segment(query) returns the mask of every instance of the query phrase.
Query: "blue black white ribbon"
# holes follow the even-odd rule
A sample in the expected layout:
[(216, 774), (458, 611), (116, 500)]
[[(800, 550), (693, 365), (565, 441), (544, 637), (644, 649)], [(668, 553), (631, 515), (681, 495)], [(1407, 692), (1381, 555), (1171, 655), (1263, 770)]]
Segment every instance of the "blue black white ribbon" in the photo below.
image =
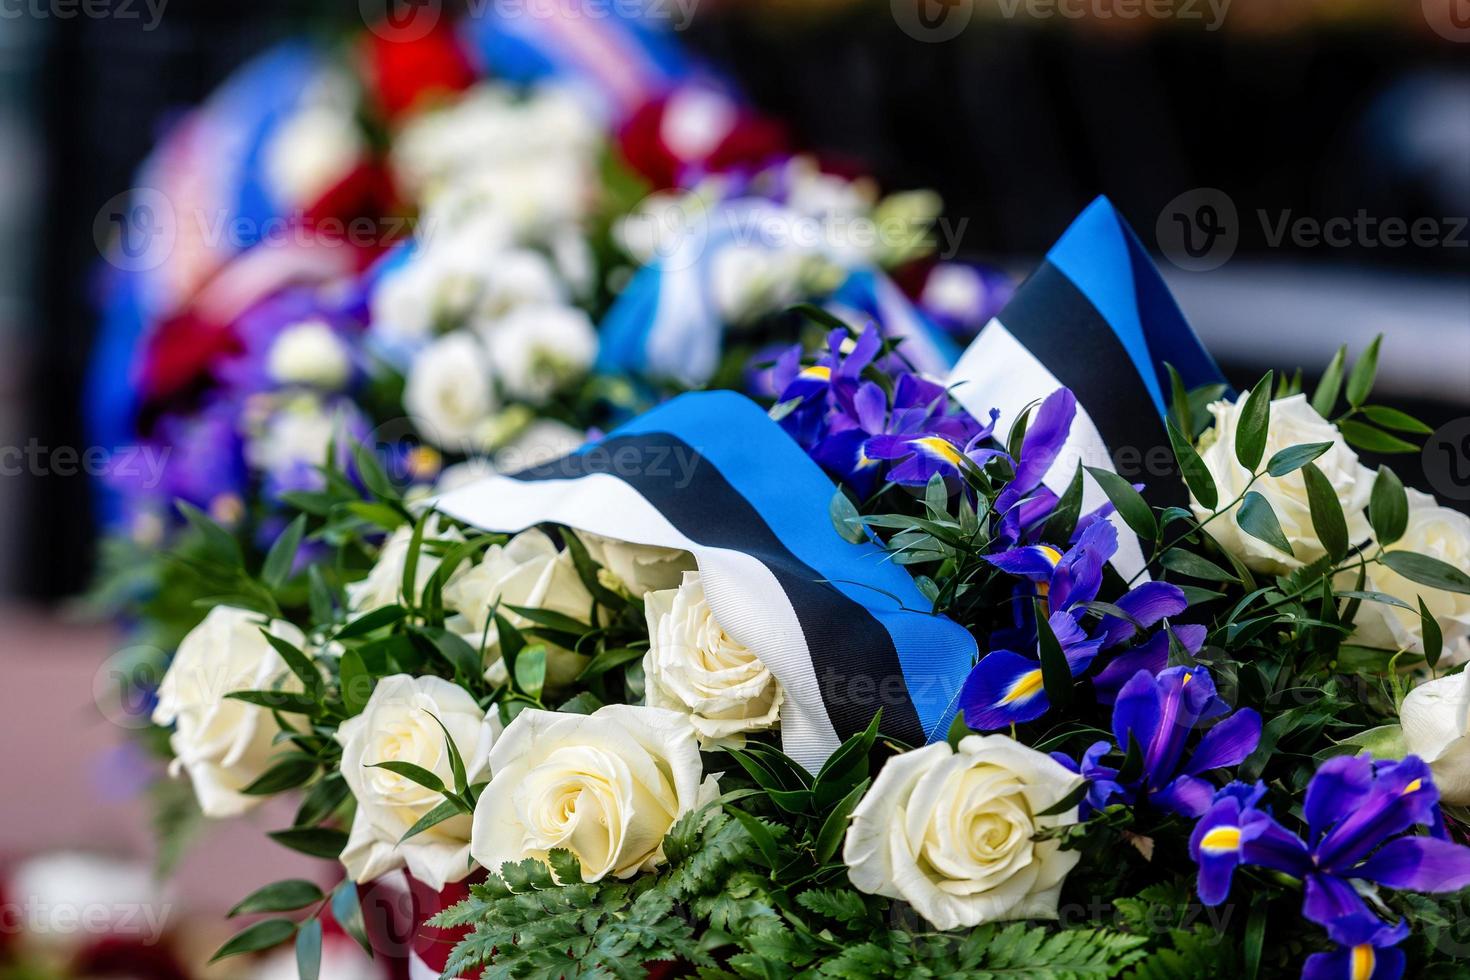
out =
[[(1108, 199), (1098, 198), (1083, 212), (1049, 252), (1045, 260), (963, 354), (949, 378), (955, 398), (979, 418), (993, 408), (1001, 412), (997, 430), (1003, 432), (1029, 405), (1064, 386), (1077, 396), (1077, 414), (1066, 445), (1042, 481), (1056, 493), (1064, 492), (1079, 465), (1111, 470), (1144, 487), (1149, 500), (1161, 505), (1186, 503), (1184, 486), (1175, 470), (1164, 421), (1171, 389), (1165, 363), (1179, 371), (1187, 389), (1224, 381), (1222, 374), (1183, 316), (1142, 244)], [(1127, 578), (1143, 569), (1144, 558), (1139, 541), (1114, 514), (1120, 544), (1112, 565)], [(1089, 476), (1084, 479), (1084, 511), (1106, 503), (1102, 489)]]
[(478, 527), (509, 533), (547, 521), (635, 543), (684, 549), (695, 555), (712, 613), (728, 635), (757, 654), (786, 690), (780, 721), (784, 751), (814, 770), (848, 737), (866, 727), (881, 706), (884, 732), (915, 745), (945, 738), (977, 649), (971, 634), (951, 620), (933, 614), (909, 575), (874, 544), (851, 544), (837, 533), (828, 514), (835, 487), (797, 444), (753, 402), (733, 392), (682, 395), (566, 458), (511, 476), (495, 476), (442, 497), (440, 511)]

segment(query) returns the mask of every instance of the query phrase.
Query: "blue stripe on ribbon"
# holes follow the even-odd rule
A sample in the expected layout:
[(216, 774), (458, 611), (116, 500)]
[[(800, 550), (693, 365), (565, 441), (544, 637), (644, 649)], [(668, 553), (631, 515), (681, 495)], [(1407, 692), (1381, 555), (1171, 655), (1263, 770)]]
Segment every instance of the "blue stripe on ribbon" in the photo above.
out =
[(1189, 388), (1223, 381), (1224, 377), (1187, 322), (1149, 256), (1127, 222), (1106, 197), (1098, 197), (1083, 211), (1048, 253), (1047, 259), (1074, 283), (1110, 325), (1130, 357), (1160, 416), (1166, 414), (1168, 378), (1163, 363), (1173, 364)]
[(929, 741), (945, 737), (954, 714), (955, 701), (972, 666), (977, 649), (974, 638), (954, 621), (927, 612), (933, 605), (921, 595), (909, 574), (874, 543), (855, 545), (838, 536), (828, 510), (836, 486), (806, 454), (757, 404), (734, 392), (712, 391), (680, 396), (621, 427), (614, 435), (668, 434), (695, 448), (757, 511), (786, 548), (849, 599), (869, 610), (890, 634), (914, 708)]
[(906, 344), (901, 350), (920, 370), (941, 375), (954, 366), (961, 352), (957, 344), (908, 299), (894, 283), (881, 273), (871, 268), (853, 269), (844, 282), (830, 297), (831, 301), (851, 308), (874, 318), (886, 335), (905, 338)]

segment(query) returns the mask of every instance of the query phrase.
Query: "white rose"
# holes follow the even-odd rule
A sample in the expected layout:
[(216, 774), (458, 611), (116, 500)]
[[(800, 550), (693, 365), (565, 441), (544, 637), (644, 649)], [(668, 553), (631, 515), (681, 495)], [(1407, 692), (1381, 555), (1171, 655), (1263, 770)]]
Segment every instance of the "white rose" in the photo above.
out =
[[(1335, 426), (1314, 410), (1303, 393), (1271, 402), (1270, 424), (1261, 467), (1278, 451), (1295, 445), (1330, 442), (1333, 446), (1313, 462), (1334, 487), (1346, 518), (1351, 543), (1362, 543), (1371, 534), (1365, 513), (1375, 475), (1363, 465)], [(1255, 570), (1278, 575), (1317, 560), (1326, 553), (1312, 525), (1303, 471), (1299, 469), (1281, 478), (1264, 476), (1251, 487), (1269, 502), (1294, 553), (1289, 555), (1248, 534), (1237, 525), (1238, 506), (1214, 519), (1205, 530), (1227, 551)], [(1201, 457), (1217, 485), (1221, 505), (1233, 500), (1245, 490), (1251, 474), (1238, 462), (1235, 452), (1236, 430), (1249, 392), (1242, 392), (1235, 403), (1222, 400), (1208, 407), (1216, 422), (1202, 445)], [(1210, 512), (1192, 499), (1191, 505), (1197, 519), (1205, 520)]]
[(345, 342), (325, 323), (318, 320), (310, 320), (288, 327), (276, 337), (268, 353), (268, 373), (277, 383), (308, 385), (329, 389), (339, 389), (351, 375), (351, 358)]
[(405, 409), (425, 438), (441, 448), (466, 452), (474, 448), (497, 407), (489, 366), (482, 347), (473, 335), (466, 332), (454, 332), (439, 338), (415, 357), (409, 371), (404, 394)]
[(595, 881), (609, 875), (625, 879), (663, 863), (662, 840), (677, 819), (713, 798), (719, 792), (712, 776), (701, 785), (701, 763), (694, 731), (684, 715), (660, 709), (614, 704), (587, 716), (526, 709), (511, 722), (490, 753), (489, 766), (494, 778), (481, 794), (474, 817), (471, 853), (479, 864), (497, 872), (502, 864), (532, 857), (544, 860), (551, 849), (566, 848), (580, 860), (584, 880)]
[[(359, 615), (402, 602), (403, 579), (413, 535), (413, 526), (399, 526), (384, 544), (373, 567), (365, 578), (346, 587), (350, 612)], [(413, 581), (414, 598), (418, 598), (423, 588), (438, 569), (441, 559), (427, 548), (421, 547)], [(461, 542), (465, 539), (456, 528), (441, 523), (439, 515), (432, 515), (425, 525), (423, 542)]]
[(388, 761), (407, 762), (432, 772), (450, 789), (455, 785), (445, 734), (447, 729), (463, 761), (469, 785), (480, 782), (499, 727), (496, 711), (485, 712), (466, 690), (441, 678), (395, 675), (380, 679), (362, 713), (341, 724), (336, 737), (343, 749), (341, 771), (358, 804), (348, 843), (340, 856), (349, 876), (356, 882), (370, 881), (400, 867), (434, 890), (466, 877), (470, 870), (469, 851), (470, 815), (460, 814), (399, 844), (404, 834), (444, 800), (444, 796), (375, 764)]
[(1470, 674), (1462, 673), (1425, 682), (1408, 693), (1400, 706), (1400, 718), (1406, 749), (1430, 764), (1442, 801), (1457, 805), (1470, 805)]
[(698, 572), (687, 572), (679, 589), (651, 592), (644, 597), (651, 645), (643, 660), (648, 706), (672, 709), (688, 715), (704, 747), (744, 745), (744, 733), (777, 727), (784, 693), (774, 676), (752, 651), (730, 638), (712, 616)]
[[(1418, 601), (1421, 597), (1442, 632), (1443, 640), (1441, 663), (1450, 666), (1470, 660), (1470, 596), (1431, 588), (1408, 580), (1383, 563), (1369, 564), (1365, 588), (1399, 598), (1413, 608), (1405, 609), (1382, 603), (1363, 601), (1356, 622), (1355, 640), (1365, 645), (1389, 649), (1405, 649), (1421, 655), (1424, 651)], [(1438, 559), (1458, 569), (1470, 568), (1470, 516), (1439, 505), (1431, 495), (1408, 489), (1409, 515), (1404, 535), (1384, 550), (1391, 551), (1410, 551)]]
[(1059, 841), (1034, 841), (1038, 830), (1077, 823), (1077, 808), (1052, 817), (1036, 816), (1061, 801), (1081, 779), (1048, 756), (1002, 735), (964, 737), (956, 751), (939, 742), (890, 758), (853, 814), (843, 854), (853, 886), (863, 891), (906, 901), (940, 931), (995, 921), (1055, 917), (1062, 881), (1081, 857), (1076, 851), (1061, 851)]
[[(160, 686), (152, 721), (161, 726), (175, 726), (169, 741), (175, 756), (171, 771), (187, 771), (201, 808), (207, 816), (218, 818), (240, 815), (265, 799), (238, 792), (269, 770), (280, 748), (272, 741), (280, 730), (270, 710), (226, 697), (229, 693), (246, 690), (302, 690), (301, 684), (262, 633), (267, 618), (257, 613), (228, 606), (216, 606), (181, 642)], [(305, 644), (304, 634), (291, 623), (277, 620), (269, 623), (270, 633), (299, 647)]]
[(578, 535), (592, 559), (598, 563), (611, 578), (609, 586), (626, 592), (636, 598), (642, 598), (651, 592), (678, 588), (687, 572), (697, 571), (697, 566), (692, 555), (688, 551), (631, 543), (579, 530)]
[(537, 405), (545, 403), (558, 388), (584, 374), (596, 358), (598, 347), (596, 329), (583, 311), (564, 305), (521, 306), (485, 327), (484, 332), (490, 360), (499, 384), (512, 396)]
[[(458, 614), (450, 619), (447, 626), (478, 648), (483, 636), (491, 663), (485, 676), (494, 683), (503, 683), (508, 675), (500, 655), (498, 627), (489, 615), (499, 602), (498, 614), (518, 629), (530, 626), (530, 621), (506, 607), (536, 608), (566, 615), (585, 623), (592, 614), (593, 598), (579, 578), (569, 551), (559, 551), (550, 538), (540, 530), (532, 529), (520, 533), (503, 545), (492, 545), (479, 563), (460, 573), (443, 591), (445, 606)], [(548, 644), (546, 684), (557, 688), (572, 682), (588, 661), (585, 656)]]

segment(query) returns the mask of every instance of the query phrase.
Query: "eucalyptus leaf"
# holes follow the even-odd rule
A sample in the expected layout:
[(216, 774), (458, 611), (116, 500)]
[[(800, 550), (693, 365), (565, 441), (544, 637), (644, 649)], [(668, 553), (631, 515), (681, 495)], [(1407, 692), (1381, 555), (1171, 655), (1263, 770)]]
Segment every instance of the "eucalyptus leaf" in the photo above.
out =
[(829, 512), (834, 528), (843, 539), (856, 544), (866, 540), (867, 534), (860, 513), (844, 489), (838, 488), (831, 498)]
[(1355, 408), (1362, 406), (1370, 393), (1376, 376), (1379, 352), (1383, 336), (1380, 332), (1354, 364), (1347, 381), (1346, 394), (1349, 404)]
[(1138, 491), (1122, 477), (1112, 471), (1093, 467), (1086, 467), (1087, 471), (1103, 490), (1129, 528), (1143, 538), (1151, 540), (1157, 537), (1157, 524), (1152, 510)]
[(1406, 530), (1408, 517), (1408, 504), (1406, 492), (1402, 483), (1394, 472), (1386, 467), (1380, 467), (1372, 488), (1368, 510), (1369, 521), (1379, 545), (1385, 547), (1399, 540)]
[(1271, 397), (1274, 372), (1268, 371), (1258, 383), (1252, 387), (1238, 418), (1234, 446), (1237, 459), (1250, 473), (1255, 473), (1263, 456), (1269, 433)]
[(1335, 489), (1325, 475), (1313, 463), (1307, 463), (1303, 469), (1308, 498), (1309, 509), (1313, 527), (1328, 556), (1336, 563), (1346, 555), (1350, 545), (1346, 520)]
[(1385, 553), (1381, 559), (1384, 564), (1405, 578), (1418, 584), (1454, 593), (1470, 595), (1470, 575), (1452, 565), (1432, 557), (1408, 551), (1393, 550)]
[(1345, 440), (1355, 448), (1383, 454), (1398, 454), (1419, 452), (1419, 447), (1403, 439), (1353, 419), (1344, 419), (1338, 424)]
[(1325, 370), (1311, 401), (1312, 406), (1317, 413), (1325, 418), (1330, 418), (1340, 393), (1347, 350), (1346, 345), (1342, 345), (1338, 349)]
[(1285, 448), (1272, 455), (1267, 464), (1267, 474), (1275, 479), (1296, 471), (1306, 464), (1315, 460), (1333, 447), (1333, 442), (1320, 442), (1319, 443), (1299, 444)]
[(1176, 425), (1174, 419), (1168, 418), (1165, 423), (1173, 451), (1186, 484), (1193, 495), (1202, 507), (1212, 512), (1216, 509), (1219, 500), (1217, 486), (1211, 473), (1190, 441)]
[(227, 913), (230, 918), (242, 915), (296, 911), (323, 900), (324, 896), (320, 888), (313, 882), (297, 879), (280, 881), (267, 885), (250, 894)]
[(1417, 597), (1418, 603), (1418, 610), (1421, 620), (1421, 628), (1425, 661), (1431, 669), (1437, 666), (1443, 647), (1443, 637), (1441, 628), (1433, 615), (1425, 604), (1422, 597)]
[(208, 962), (213, 963), (232, 956), (266, 950), (279, 945), (294, 936), (297, 930), (296, 922), (285, 919), (271, 919), (256, 923), (241, 931), (219, 948)]
[(298, 980), (319, 980), (322, 956), (322, 924), (319, 918), (313, 918), (300, 927), (296, 937), (295, 950), (298, 973)]
[(1236, 516), (1236, 522), (1243, 531), (1288, 555), (1295, 555), (1290, 543), (1284, 535), (1275, 512), (1268, 500), (1258, 492), (1253, 490), (1246, 493)]
[(275, 540), (265, 558), (262, 569), (261, 578), (269, 588), (278, 589), (284, 585), (291, 572), (300, 543), (304, 534), (306, 520), (304, 515), (298, 515)]

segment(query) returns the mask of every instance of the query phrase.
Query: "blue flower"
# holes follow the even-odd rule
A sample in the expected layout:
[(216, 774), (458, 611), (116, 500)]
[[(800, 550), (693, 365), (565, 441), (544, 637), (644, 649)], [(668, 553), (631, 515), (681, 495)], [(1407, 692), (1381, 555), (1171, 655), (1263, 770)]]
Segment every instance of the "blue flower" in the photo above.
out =
[[(1030, 591), (1044, 600), (1048, 625), (1059, 644), (1074, 678), (1087, 670), (1098, 653), (1132, 638), (1139, 626), (1148, 628), (1165, 618), (1183, 612), (1188, 603), (1179, 587), (1164, 583), (1146, 583), (1131, 590), (1114, 604), (1129, 617), (1103, 616), (1095, 634), (1089, 634), (1081, 624), (1101, 586), (1104, 565), (1117, 549), (1117, 531), (1109, 521), (1096, 521), (1077, 533), (1074, 543), (1065, 553), (1045, 544), (1021, 546), (986, 558), (989, 563), (1030, 583)], [(961, 693), (960, 702), (967, 725), (978, 730), (994, 730), (1036, 719), (1049, 709), (1038, 656), (1028, 656), (1003, 647), (991, 651), (974, 667)], [(1036, 643), (1034, 629), (1024, 631), (1022, 641)]]
[[(1395, 928), (1386, 931), (1359, 891), (1372, 885), (1421, 892), (1453, 892), (1470, 885), (1470, 850), (1445, 839), (1438, 809), (1438, 794), (1427, 764), (1412, 755), (1400, 761), (1376, 761), (1365, 755), (1336, 757), (1323, 762), (1307, 787), (1303, 813), (1309, 831), (1305, 840), (1283, 827), (1258, 805), (1265, 788), (1237, 783), (1219, 792), (1191, 835), (1190, 852), (1199, 866), (1198, 893), (1204, 905), (1219, 905), (1228, 896), (1235, 869), (1242, 865), (1260, 866), (1285, 873), (1304, 881), (1303, 915), (1324, 927), (1344, 949), (1310, 959), (1304, 977), (1329, 976), (1323, 970), (1344, 965), (1365, 971), (1338, 976), (1397, 977), (1402, 971), (1402, 955), (1385, 949), (1403, 938)], [(1431, 836), (1408, 834), (1415, 827), (1431, 828)]]
[[(1115, 744), (1099, 740), (1085, 752), (1080, 766), (1076, 767), (1091, 784), (1087, 802), (1095, 810), (1114, 802), (1146, 803), (1165, 811), (1198, 818), (1209, 809), (1216, 790), (1200, 774), (1240, 763), (1254, 751), (1260, 740), (1262, 721), (1257, 711), (1247, 708), (1231, 713), (1229, 705), (1218, 697), (1211, 675), (1204, 667), (1174, 667), (1155, 674), (1141, 669), (1119, 690), (1112, 721)], [(1103, 756), (1115, 751), (1126, 754), (1134, 742), (1142, 756), (1136, 774), (1125, 774), (1102, 763)], [(1213, 721), (1191, 751), (1185, 752), (1194, 732)]]
[(1303, 980), (1397, 980), (1404, 974), (1405, 954), (1395, 946), (1410, 934), (1404, 921), (1391, 926), (1373, 917), (1350, 917), (1334, 923), (1328, 927), (1329, 937), (1340, 946), (1333, 952), (1312, 954), (1305, 962), (1302, 974)]

